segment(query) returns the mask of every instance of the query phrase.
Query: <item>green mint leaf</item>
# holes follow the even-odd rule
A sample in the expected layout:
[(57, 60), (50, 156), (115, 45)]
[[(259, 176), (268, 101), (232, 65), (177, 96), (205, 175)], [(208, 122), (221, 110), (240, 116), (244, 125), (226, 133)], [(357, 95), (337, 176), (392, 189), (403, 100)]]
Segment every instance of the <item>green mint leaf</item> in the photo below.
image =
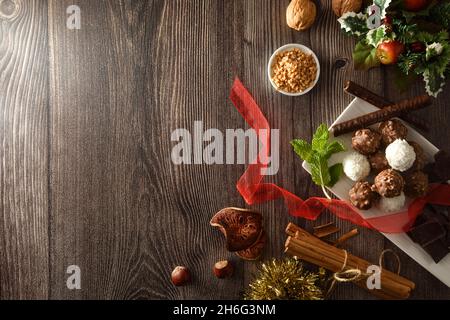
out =
[(328, 161), (323, 157), (316, 153), (315, 152), (311, 158), (311, 164), (310, 162), (311, 172), (312, 178), (314, 182), (315, 183), (320, 186), (325, 186), (329, 184), (331, 179), (330, 174), (328, 168)]
[(324, 149), (325, 149), (329, 139), (329, 131), (326, 125), (325, 124), (321, 124), (318, 128), (313, 136), (312, 143), (312, 149), (317, 152), (322, 153)]
[(329, 168), (330, 182), (325, 186), (332, 187), (339, 181), (339, 180), (343, 173), (344, 172), (342, 163), (338, 163), (340, 164), (333, 165), (333, 166)]
[(353, 58), (356, 69), (367, 70), (371, 68), (378, 67), (380, 64), (380, 62), (376, 55), (376, 47), (367, 44), (364, 39), (356, 44), (353, 54)]
[(290, 142), (294, 150), (299, 157), (303, 160), (309, 163), (312, 153), (312, 146), (304, 140), (296, 139)]
[(351, 12), (346, 12), (342, 17), (338, 19), (342, 29), (349, 35), (358, 37), (362, 36), (368, 32), (369, 30), (367, 26), (367, 16), (366, 14)]
[(329, 159), (333, 154), (342, 152), (346, 150), (345, 146), (340, 142), (338, 141), (332, 141), (334, 142), (330, 143), (326, 146), (326, 150), (324, 155), (326, 159)]

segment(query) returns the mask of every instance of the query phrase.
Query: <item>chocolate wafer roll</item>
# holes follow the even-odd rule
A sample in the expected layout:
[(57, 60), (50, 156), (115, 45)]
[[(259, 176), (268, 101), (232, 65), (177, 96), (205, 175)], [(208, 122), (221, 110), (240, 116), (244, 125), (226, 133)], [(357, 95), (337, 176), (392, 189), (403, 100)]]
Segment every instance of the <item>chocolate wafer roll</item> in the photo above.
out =
[[(361, 86), (357, 84), (352, 81), (347, 81), (344, 87), (344, 91), (349, 94), (359, 98), (381, 109), (394, 104), (394, 103), (382, 97), (366, 88)], [(425, 120), (420, 117), (413, 114), (402, 114), (398, 117), (407, 122), (417, 128), (423, 131), (428, 132), (429, 130), (429, 126)]]
[(343, 134), (355, 131), (359, 129), (367, 128), (369, 126), (381, 122), (386, 121), (392, 118), (397, 117), (403, 113), (424, 108), (432, 104), (432, 99), (427, 95), (423, 95), (410, 99), (404, 100), (398, 103), (372, 113), (367, 114), (345, 122), (335, 125), (331, 130), (335, 137), (339, 136)]

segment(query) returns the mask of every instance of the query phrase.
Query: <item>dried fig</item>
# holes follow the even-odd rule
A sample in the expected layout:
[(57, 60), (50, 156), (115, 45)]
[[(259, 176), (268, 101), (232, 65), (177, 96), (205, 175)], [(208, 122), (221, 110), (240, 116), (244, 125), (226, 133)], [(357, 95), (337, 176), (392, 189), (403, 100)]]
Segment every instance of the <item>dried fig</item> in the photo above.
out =
[(312, 26), (315, 20), (316, 16), (316, 10), (317, 12), (316, 5), (310, 0), (292, 0), (287, 9), (286, 15), (287, 21), (288, 26), (298, 31), (307, 29)]
[(348, 12), (358, 12), (361, 10), (362, 4), (362, 0), (332, 0), (332, 8), (335, 14), (339, 17), (343, 15)]
[(246, 260), (252, 261), (257, 260), (261, 257), (265, 244), (267, 237), (265, 232), (263, 231), (260, 237), (256, 243), (247, 249), (240, 251), (236, 252), (237, 256), (238, 256), (243, 259)]
[(227, 241), (227, 249), (231, 252), (235, 252), (244, 250), (255, 244), (260, 237), (263, 229), (262, 224), (262, 215), (257, 212), (249, 210), (236, 208), (225, 208), (218, 212), (212, 219), (210, 223), (213, 227), (218, 227), (225, 236)]

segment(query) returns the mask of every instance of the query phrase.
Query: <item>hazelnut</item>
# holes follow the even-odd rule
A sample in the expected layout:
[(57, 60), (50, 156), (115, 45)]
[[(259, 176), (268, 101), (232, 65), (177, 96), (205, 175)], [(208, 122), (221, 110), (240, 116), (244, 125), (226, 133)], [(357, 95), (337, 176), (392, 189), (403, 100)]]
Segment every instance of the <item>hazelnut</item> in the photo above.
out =
[(222, 279), (227, 278), (232, 276), (234, 269), (232, 263), (226, 260), (222, 261), (216, 262), (213, 269), (214, 273), (217, 278)]
[(183, 266), (177, 266), (173, 271), (171, 275), (171, 277), (172, 281), (175, 286), (182, 286), (188, 283), (191, 279), (190, 273), (189, 269)]

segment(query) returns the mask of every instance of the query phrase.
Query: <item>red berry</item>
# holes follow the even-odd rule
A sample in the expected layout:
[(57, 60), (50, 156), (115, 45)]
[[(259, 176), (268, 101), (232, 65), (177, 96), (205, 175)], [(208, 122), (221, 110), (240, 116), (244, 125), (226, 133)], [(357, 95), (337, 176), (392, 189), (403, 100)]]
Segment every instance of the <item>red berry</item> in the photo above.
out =
[(415, 53), (419, 53), (424, 52), (426, 48), (424, 44), (418, 41), (413, 43), (410, 46), (411, 51)]
[(393, 21), (392, 17), (390, 16), (386, 16), (384, 19), (384, 24), (388, 26), (391, 25), (392, 25)]

